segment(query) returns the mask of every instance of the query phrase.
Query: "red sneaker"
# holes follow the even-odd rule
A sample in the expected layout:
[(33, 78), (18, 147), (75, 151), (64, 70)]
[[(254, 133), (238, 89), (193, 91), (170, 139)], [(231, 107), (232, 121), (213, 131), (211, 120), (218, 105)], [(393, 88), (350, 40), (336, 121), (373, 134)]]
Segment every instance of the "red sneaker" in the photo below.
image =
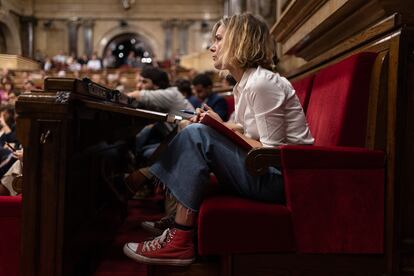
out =
[(193, 263), (195, 259), (194, 254), (193, 231), (185, 231), (174, 228), (172, 229), (166, 229), (161, 236), (159, 236), (151, 240), (140, 243), (128, 243), (124, 245), (123, 250), (127, 256), (139, 262), (150, 264), (184, 266)]

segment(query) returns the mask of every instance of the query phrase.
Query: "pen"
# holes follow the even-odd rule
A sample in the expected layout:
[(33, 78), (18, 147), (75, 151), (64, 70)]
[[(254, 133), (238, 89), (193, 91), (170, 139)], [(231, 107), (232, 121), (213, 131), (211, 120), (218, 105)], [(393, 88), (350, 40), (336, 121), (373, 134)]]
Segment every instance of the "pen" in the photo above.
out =
[(180, 112), (193, 115), (196, 115), (197, 113), (193, 111), (185, 110), (180, 110)]
[(7, 142), (5, 143), (7, 147), (8, 147), (14, 152), (17, 150), (11, 145)]

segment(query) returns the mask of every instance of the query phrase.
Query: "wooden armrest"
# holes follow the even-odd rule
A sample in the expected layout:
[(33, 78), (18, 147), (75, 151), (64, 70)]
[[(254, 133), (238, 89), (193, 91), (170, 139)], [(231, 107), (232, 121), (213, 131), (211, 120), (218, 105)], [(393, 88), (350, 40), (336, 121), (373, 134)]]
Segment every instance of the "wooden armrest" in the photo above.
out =
[(246, 167), (248, 171), (251, 175), (261, 175), (265, 174), (269, 166), (281, 166), (281, 157), (279, 148), (267, 148), (261, 147), (263, 148), (254, 148), (248, 152), (245, 162)]

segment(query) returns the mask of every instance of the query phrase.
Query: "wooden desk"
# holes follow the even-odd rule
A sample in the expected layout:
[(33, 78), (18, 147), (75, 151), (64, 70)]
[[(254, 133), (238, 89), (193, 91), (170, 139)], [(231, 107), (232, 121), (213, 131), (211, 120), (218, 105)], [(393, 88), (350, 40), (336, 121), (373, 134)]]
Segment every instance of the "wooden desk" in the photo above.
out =
[(53, 89), (42, 92), (34, 92), (20, 96), (16, 105), (18, 116), (18, 136), (24, 148), (23, 213), (21, 253), (21, 275), (28, 276), (88, 275), (93, 270), (102, 248), (110, 241), (125, 215), (126, 207), (121, 179), (128, 166), (128, 149), (137, 132), (144, 126), (154, 121), (165, 121), (169, 118), (168, 114), (136, 109), (86, 96), (79, 97), (81, 86), (75, 85), (79, 80), (67, 79), (55, 87), (58, 92)]

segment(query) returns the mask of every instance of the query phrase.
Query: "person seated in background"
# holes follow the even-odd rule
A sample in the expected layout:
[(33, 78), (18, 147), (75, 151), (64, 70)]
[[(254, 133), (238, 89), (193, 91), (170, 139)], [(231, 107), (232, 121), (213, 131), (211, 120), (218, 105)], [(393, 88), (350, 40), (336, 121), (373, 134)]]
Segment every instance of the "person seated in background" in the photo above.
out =
[(137, 58), (134, 51), (130, 51), (128, 54), (126, 61), (126, 65), (127, 65), (131, 68), (138, 68), (140, 64), (139, 60), (138, 62), (138, 56)]
[(89, 61), (87, 62), (86, 67), (88, 70), (97, 71), (101, 70), (102, 68), (102, 63), (100, 59), (98, 57), (97, 53), (94, 53)]
[(12, 154), (14, 163), (12, 165), (5, 174), (1, 177), (0, 182), (0, 196), (15, 196), (22, 193), (22, 187), (23, 157), (23, 149), (18, 149), (20, 150), (15, 150)]
[(88, 56), (85, 52), (84, 54), (80, 56), (77, 60), (80, 65), (81, 65), (82, 69), (83, 70), (87, 69), (86, 67), (89, 60)]
[(26, 80), (23, 85), (22, 93), (30, 92), (35, 89), (36, 89), (34, 82), (31, 80)]
[(59, 53), (52, 57), (53, 61), (59, 69), (61, 69), (63, 68), (65, 63), (66, 63), (66, 59), (68, 58), (67, 54), (62, 50), (60, 50)]
[(102, 64), (104, 68), (114, 68), (116, 64), (116, 59), (114, 55), (113, 56), (112, 51), (111, 49), (107, 49), (105, 53), (105, 55), (102, 61)]
[[(174, 114), (180, 114), (180, 110), (185, 110), (194, 111), (194, 107), (190, 104), (176, 87), (171, 87), (167, 73), (161, 69), (150, 66), (144, 67), (137, 78), (137, 90), (127, 94), (129, 96), (134, 98), (139, 104), (138, 106), (146, 109)], [(146, 127), (138, 133), (136, 141), (136, 151), (137, 159), (143, 164), (152, 154), (158, 146), (171, 132), (174, 128), (174, 126), (168, 123), (163, 123), (159, 122)]]
[(9, 98), (8, 99), (7, 104), (14, 106), (15, 106), (15, 104), (18, 98), (18, 95), (19, 97), (21, 93), (16, 91), (17, 92), (13, 92), (9, 94)]
[(176, 80), (174, 84), (177, 88), (183, 95), (187, 100), (192, 96), (192, 90), (191, 83), (189, 80), (180, 78)]
[(150, 66), (144, 67), (137, 77), (137, 83), (135, 91), (128, 93), (128, 96), (132, 97), (144, 108), (156, 111), (176, 114), (180, 114), (179, 110), (190, 110), (194, 111), (194, 109), (177, 88), (170, 85), (168, 74), (164, 71), (158, 68)]
[(7, 104), (9, 100), (10, 95), (14, 93), (14, 85), (12, 81), (10, 80), (9, 80), (5, 82), (0, 86), (0, 103)]
[(82, 67), (80, 63), (77, 61), (76, 57), (72, 56), (71, 56), (66, 60), (67, 68), (68, 70), (72, 72), (76, 72), (81, 71)]
[(228, 117), (227, 110), (228, 112), (227, 104), (226, 100), (222, 97), (212, 91), (213, 87), (213, 83), (210, 77), (206, 74), (200, 74), (195, 76), (192, 82), (194, 94), (196, 95), (198, 101), (194, 108), (203, 108), (204, 103), (205, 104), (218, 114), (222, 120), (227, 120), (227, 115)]
[(6, 105), (2, 104), (0, 107), (0, 178), (6, 173), (16, 160), (16, 159), (12, 154), (21, 146), (16, 137), (16, 114), (13, 105), (8, 104)]

